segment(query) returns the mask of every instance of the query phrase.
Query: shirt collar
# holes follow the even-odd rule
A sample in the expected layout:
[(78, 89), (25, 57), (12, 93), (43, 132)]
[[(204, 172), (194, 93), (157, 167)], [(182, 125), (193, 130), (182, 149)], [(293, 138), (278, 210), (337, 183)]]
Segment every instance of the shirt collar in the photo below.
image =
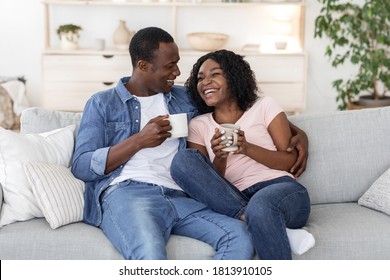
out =
[[(129, 77), (125, 77), (121, 78), (116, 86), (116, 91), (119, 96), (119, 97), (124, 104), (129, 100), (135, 98), (135, 96), (130, 93), (125, 86), (125, 84), (129, 81), (131, 77), (127, 76)], [(168, 101), (170, 101), (172, 98), (173, 97), (171, 92), (167, 92), (169, 93), (164, 94), (164, 98)]]

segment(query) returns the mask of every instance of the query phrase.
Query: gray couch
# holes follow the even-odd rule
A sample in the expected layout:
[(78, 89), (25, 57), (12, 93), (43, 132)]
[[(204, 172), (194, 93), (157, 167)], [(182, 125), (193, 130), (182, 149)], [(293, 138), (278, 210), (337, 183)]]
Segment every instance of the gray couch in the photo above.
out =
[[(312, 211), (306, 228), (315, 236), (316, 246), (303, 255), (293, 257), (298, 259), (390, 259), (390, 217), (383, 213), (359, 205), (357, 201), (380, 175), (390, 167), (390, 107), (384, 108), (292, 116), (290, 120), (307, 132), (309, 139), (309, 161), (306, 171), (298, 180), (308, 188), (312, 203)], [(0, 259), (121, 259), (121, 256), (99, 229), (80, 222), (67, 225), (53, 230), (43, 218), (36, 218), (28, 221), (14, 223), (0, 228)], [(21, 133), (34, 133), (46, 131), (73, 123), (79, 123), (81, 113), (50, 112), (41, 108), (32, 108), (23, 112)], [(184, 237), (172, 236), (167, 245), (169, 259), (210, 259), (213, 255), (212, 248), (201, 242)]]

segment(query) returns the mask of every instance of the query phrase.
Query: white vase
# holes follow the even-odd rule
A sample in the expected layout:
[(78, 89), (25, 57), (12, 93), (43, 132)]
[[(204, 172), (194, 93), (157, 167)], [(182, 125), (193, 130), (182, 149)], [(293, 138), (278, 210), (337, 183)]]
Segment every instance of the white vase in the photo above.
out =
[(129, 47), (129, 43), (133, 35), (133, 32), (129, 31), (126, 26), (126, 22), (123, 20), (121, 20), (120, 19), (118, 28), (115, 31), (113, 37), (113, 41), (115, 46), (120, 49), (126, 49)]

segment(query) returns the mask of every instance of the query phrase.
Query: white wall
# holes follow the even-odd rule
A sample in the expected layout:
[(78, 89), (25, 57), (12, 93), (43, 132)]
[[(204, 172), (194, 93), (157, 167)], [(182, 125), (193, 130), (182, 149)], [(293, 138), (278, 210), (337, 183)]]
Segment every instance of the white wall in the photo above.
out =
[[(32, 106), (40, 106), (41, 78), (41, 53), (43, 46), (43, 4), (38, 0), (0, 0), (0, 76), (7, 76), (24, 75), (27, 80), (27, 89), (28, 97)], [(336, 92), (331, 85), (331, 81), (350, 72), (348, 67), (341, 70), (336, 70), (332, 68), (324, 55), (326, 40), (314, 39), (314, 21), (319, 12), (320, 8), (317, 0), (307, 0), (305, 34), (305, 44), (309, 57), (307, 90), (308, 94), (307, 99), (307, 108), (306, 112), (309, 113), (338, 110), (335, 99)], [(192, 24), (196, 24), (196, 20), (192, 20)]]
[(0, 0), (0, 76), (15, 76), (24, 75), (27, 80), (27, 87), (28, 95), (31, 105), (35, 106), (40, 104), (41, 70), (41, 51), (43, 47), (43, 7), (39, 0)]

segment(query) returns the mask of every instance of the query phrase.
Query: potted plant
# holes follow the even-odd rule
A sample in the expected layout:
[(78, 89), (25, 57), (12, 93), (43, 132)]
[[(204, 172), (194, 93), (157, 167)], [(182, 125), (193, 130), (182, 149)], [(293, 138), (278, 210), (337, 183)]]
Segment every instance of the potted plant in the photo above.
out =
[(72, 24), (66, 24), (64, 25), (60, 25), (57, 29), (57, 33), (61, 41), (61, 45), (63, 49), (71, 50), (73, 49), (77, 49), (78, 45), (79, 33), (82, 29), (80, 26)]
[(326, 48), (325, 55), (330, 58), (333, 68), (342, 65), (348, 61), (357, 66), (357, 74), (346, 79), (336, 79), (332, 84), (338, 93), (336, 100), (340, 103), (338, 108), (342, 110), (349, 108), (353, 108), (353, 104), (367, 104), (367, 101), (373, 101), (367, 105), (373, 107), (380, 106), (377, 101), (382, 101), (386, 102), (382, 106), (390, 105), (390, 97), (385, 95), (387, 89), (390, 89), (390, 2), (387, 0), (360, 0), (361, 5), (353, 3), (354, 1), (324, 0), (318, 0), (322, 5), (320, 14), (315, 21), (315, 33), (314, 37), (326, 37), (330, 39), (330, 43)]

